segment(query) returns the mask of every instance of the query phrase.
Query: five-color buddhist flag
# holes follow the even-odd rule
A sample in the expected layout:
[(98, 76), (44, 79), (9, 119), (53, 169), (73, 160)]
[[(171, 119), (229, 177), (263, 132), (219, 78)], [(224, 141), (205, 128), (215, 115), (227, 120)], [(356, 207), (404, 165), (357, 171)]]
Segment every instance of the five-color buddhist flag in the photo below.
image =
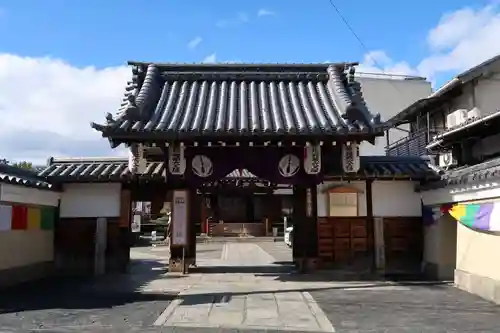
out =
[(53, 230), (55, 222), (56, 214), (55, 208), (51, 207), (42, 207), (41, 210), (41, 229), (44, 230)]
[(453, 205), (449, 211), (449, 214), (459, 222), (468, 227), (484, 231), (500, 231), (500, 202), (487, 202), (483, 203), (466, 203)]
[(39, 230), (41, 227), (41, 215), (40, 208), (36, 207), (29, 207), (27, 211), (27, 226), (28, 230)]
[(12, 230), (26, 230), (27, 228), (27, 207), (18, 205), (14, 205), (12, 208), (12, 213), (11, 226)]
[(3, 231), (7, 231), (11, 230), (12, 212), (12, 205), (0, 204), (0, 232)]

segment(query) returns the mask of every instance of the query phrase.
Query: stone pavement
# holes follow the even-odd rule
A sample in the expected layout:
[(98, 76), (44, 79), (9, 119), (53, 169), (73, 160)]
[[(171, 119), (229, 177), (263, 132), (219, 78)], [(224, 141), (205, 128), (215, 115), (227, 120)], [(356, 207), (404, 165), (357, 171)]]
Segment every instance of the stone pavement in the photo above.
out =
[(90, 281), (49, 281), (16, 288), (0, 293), (0, 332), (114, 332), (193, 332), (249, 332), (353, 332), (361, 333), (390, 332), (500, 332), (500, 308), (446, 284), (406, 283), (375, 281), (336, 281), (328, 274), (298, 275), (290, 272), (291, 251), (282, 243), (216, 243), (198, 244), (198, 268), (188, 275), (165, 273), (165, 265), (168, 259), (168, 249), (162, 246), (133, 249), (131, 254), (135, 263), (130, 274), (107, 277)]
[[(285, 328), (289, 330), (319, 332), (334, 332), (334, 328), (308, 292), (301, 292), (295, 284), (288, 284), (274, 281), (274, 275), (268, 276), (256, 276), (252, 271), (266, 271), (270, 273), (285, 272), (290, 269), (274, 263), (275, 259), (256, 244), (248, 243), (224, 243), (221, 258), (215, 261), (210, 261), (211, 267), (217, 267), (222, 272), (232, 271), (232, 274), (214, 272), (212, 275), (195, 273), (191, 275), (190, 279), (196, 279), (196, 283), (181, 291), (178, 296), (158, 319), (154, 324), (172, 327), (203, 327), (239, 329), (274, 329)], [(197, 262), (203, 268), (208, 262), (202, 259)]]

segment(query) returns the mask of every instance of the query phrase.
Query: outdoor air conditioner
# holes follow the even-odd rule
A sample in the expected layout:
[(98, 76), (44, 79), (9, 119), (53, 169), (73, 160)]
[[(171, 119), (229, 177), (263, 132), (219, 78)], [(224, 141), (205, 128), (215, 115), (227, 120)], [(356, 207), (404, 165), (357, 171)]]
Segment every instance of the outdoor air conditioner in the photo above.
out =
[(452, 166), (457, 165), (457, 161), (453, 156), (452, 152), (450, 151), (451, 152), (446, 152), (439, 155), (439, 167), (446, 168)]
[(446, 127), (449, 129), (456, 127), (465, 122), (468, 118), (468, 111), (465, 109), (459, 109), (447, 115), (447, 122)]
[(474, 119), (478, 119), (482, 117), (481, 110), (479, 108), (475, 107), (473, 109), (469, 111), (467, 117), (469, 120)]

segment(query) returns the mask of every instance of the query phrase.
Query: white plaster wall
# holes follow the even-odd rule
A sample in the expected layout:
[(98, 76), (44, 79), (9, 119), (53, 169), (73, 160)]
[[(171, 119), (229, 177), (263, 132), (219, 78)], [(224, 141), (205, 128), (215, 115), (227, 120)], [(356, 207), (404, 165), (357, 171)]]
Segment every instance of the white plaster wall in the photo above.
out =
[(374, 217), (421, 216), (422, 213), (420, 194), (414, 191), (416, 182), (410, 181), (374, 181), (372, 185), (373, 211)]
[(433, 224), (424, 228), (424, 262), (433, 264), (437, 266), (437, 277), (441, 279), (453, 279), (454, 275), (454, 270), (456, 265), (457, 243), (457, 222), (448, 215), (444, 215)]
[[(376, 113), (380, 113), (382, 120), (386, 121), (400, 112), (408, 106), (420, 99), (428, 97), (432, 91), (431, 83), (425, 80), (407, 80), (395, 79), (388, 76), (366, 77), (360, 76), (355, 79), (360, 82), (362, 89), (362, 93), (371, 112)], [(385, 155), (386, 137), (376, 138), (376, 145), (365, 142), (361, 144), (360, 149), (361, 155)], [(391, 143), (407, 136), (406, 132), (395, 129), (389, 130), (389, 138)], [(408, 129), (408, 126), (401, 126), (401, 128)]]
[(324, 217), (328, 216), (328, 193), (323, 192), (325, 188), (329, 188), (332, 186), (338, 185), (355, 188), (359, 190), (358, 197), (358, 216), (366, 216), (366, 182), (362, 181), (340, 182), (342, 181), (335, 182), (331, 180), (317, 186), (317, 190), (318, 196), (317, 205), (318, 217)]
[(458, 223), (457, 230), (457, 245), (456, 268), (463, 271), (495, 280), (500, 282), (500, 265), (499, 261), (495, 259), (500, 251), (500, 234), (493, 234), (478, 232)]
[(65, 184), (61, 196), (60, 218), (83, 217), (120, 217), (120, 204), (121, 184), (112, 183), (114, 184)]
[(23, 203), (28, 204), (50, 206), (54, 207), (58, 206), (58, 202), (60, 197), (60, 193), (52, 191), (36, 189), (23, 186), (6, 184), (0, 184), (0, 201), (18, 203)]
[(54, 232), (47, 230), (13, 230), (0, 232), (0, 270), (9, 269), (31, 265), (39, 263), (50, 262), (54, 260), (54, 252), (53, 248), (54, 240)]
[(479, 108), (483, 115), (488, 115), (494, 113), (500, 109), (500, 94), (498, 93), (500, 90), (500, 74), (495, 74), (492, 78), (484, 79), (480, 79), (474, 89), (475, 96), (474, 97), (475, 102), (475, 106)]

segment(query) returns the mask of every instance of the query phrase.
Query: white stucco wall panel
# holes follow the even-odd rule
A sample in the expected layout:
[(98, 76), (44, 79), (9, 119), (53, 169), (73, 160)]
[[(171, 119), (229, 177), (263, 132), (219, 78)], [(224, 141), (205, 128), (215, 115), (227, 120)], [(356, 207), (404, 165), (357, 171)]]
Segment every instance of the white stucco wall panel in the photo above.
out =
[(65, 184), (61, 195), (60, 218), (86, 217), (120, 217), (120, 206), (121, 184), (112, 183), (114, 184)]
[(500, 234), (490, 234), (476, 231), (458, 223), (457, 230), (457, 244), (456, 267), (457, 269), (480, 276), (489, 278), (500, 282), (500, 264), (494, 258), (500, 251)]
[(377, 217), (417, 216), (421, 216), (422, 212), (420, 194), (414, 191), (416, 183), (412, 181), (374, 181), (372, 185), (373, 209), (373, 215)]
[(323, 183), (317, 186), (317, 190), (318, 196), (317, 205), (318, 217), (324, 217), (328, 216), (328, 193), (324, 192), (324, 188), (329, 188), (336, 185), (349, 187), (353, 187), (359, 191), (358, 196), (358, 216), (366, 216), (366, 182), (362, 181), (340, 182), (331, 181)]
[(498, 74), (492, 78), (479, 80), (474, 90), (475, 96), (474, 95), (475, 104), (481, 111), (483, 116), (491, 114), (499, 110), (500, 108), (500, 94), (497, 92), (500, 91), (500, 75)]
[(60, 197), (60, 193), (52, 191), (45, 190), (41, 190), (36, 188), (31, 188), (23, 186), (6, 184), (0, 184), (0, 201), (18, 203), (57, 207)]
[[(364, 77), (362, 76), (355, 79), (360, 82), (362, 89), (362, 93), (371, 112), (376, 113), (380, 113), (382, 120), (388, 120), (416, 101), (429, 96), (432, 91), (431, 83), (424, 80), (401, 80), (383, 76), (371, 77)], [(386, 137), (381, 137), (376, 139), (376, 145), (365, 142), (361, 144), (360, 149), (361, 155), (385, 155)], [(389, 130), (389, 138), (391, 143), (396, 141), (406, 136), (407, 132), (394, 129)], [(410, 128), (405, 125), (400, 127), (407, 130)]]

